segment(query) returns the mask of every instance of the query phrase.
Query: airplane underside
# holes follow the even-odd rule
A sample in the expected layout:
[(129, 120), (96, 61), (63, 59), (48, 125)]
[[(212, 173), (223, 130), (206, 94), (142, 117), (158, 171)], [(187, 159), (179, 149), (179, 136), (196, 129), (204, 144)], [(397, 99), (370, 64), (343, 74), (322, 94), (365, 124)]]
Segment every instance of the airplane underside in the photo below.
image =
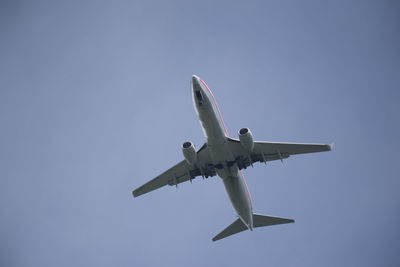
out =
[(208, 177), (218, 175), (222, 180), (227, 194), (239, 218), (211, 240), (215, 241), (248, 229), (253, 231), (253, 228), (278, 224), (291, 223), (295, 220), (256, 214), (253, 213), (251, 198), (241, 170), (257, 162), (265, 162), (275, 160), (283, 160), (291, 155), (327, 151), (331, 150), (332, 145), (320, 144), (278, 143), (253, 141), (252, 134), (248, 128), (239, 129), (239, 140), (230, 138), (227, 132), (219, 110), (211, 90), (207, 86), (200, 78), (194, 75), (192, 79), (192, 91), (193, 103), (207, 142), (197, 151), (191, 142), (185, 142), (182, 146), (182, 151), (185, 159), (150, 181), (133, 191), (133, 196), (136, 197), (166, 185), (176, 186), (180, 183), (193, 179), (199, 176)]

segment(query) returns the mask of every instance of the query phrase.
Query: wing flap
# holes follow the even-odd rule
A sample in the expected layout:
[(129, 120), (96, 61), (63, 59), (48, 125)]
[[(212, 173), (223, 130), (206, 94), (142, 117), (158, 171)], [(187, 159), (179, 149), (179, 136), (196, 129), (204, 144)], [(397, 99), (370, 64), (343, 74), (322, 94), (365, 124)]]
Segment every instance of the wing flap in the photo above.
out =
[(239, 169), (244, 169), (251, 165), (255, 162), (264, 162), (276, 160), (281, 160), (287, 158), (291, 155), (329, 151), (332, 149), (332, 145), (324, 144), (291, 143), (262, 142), (258, 141), (254, 142), (254, 150), (250, 153), (242, 146), (239, 140), (230, 138), (228, 139), (230, 148), (235, 157), (235, 161), (230, 164), (237, 163)]
[(197, 151), (198, 157), (198, 163), (194, 166), (190, 165), (184, 160), (175, 165), (169, 169), (148, 182), (139, 187), (132, 192), (134, 197), (137, 197), (143, 194), (150, 192), (166, 185), (173, 186), (186, 181), (191, 180), (199, 176), (209, 177), (217, 175), (215, 169), (213, 165), (209, 163), (211, 161), (206, 144), (205, 144)]
[(178, 181), (182, 183), (185, 176), (190, 176), (187, 162), (183, 160), (163, 173), (141, 186), (133, 191), (133, 196), (136, 197), (149, 192), (157, 189), (168, 184), (173, 185), (178, 184)]
[(265, 142), (254, 142), (254, 153), (260, 153), (262, 152), (266, 154), (271, 154), (286, 153), (290, 155), (309, 153), (321, 152), (326, 151), (330, 151), (332, 146), (327, 144), (316, 144), (294, 143), (285, 143)]

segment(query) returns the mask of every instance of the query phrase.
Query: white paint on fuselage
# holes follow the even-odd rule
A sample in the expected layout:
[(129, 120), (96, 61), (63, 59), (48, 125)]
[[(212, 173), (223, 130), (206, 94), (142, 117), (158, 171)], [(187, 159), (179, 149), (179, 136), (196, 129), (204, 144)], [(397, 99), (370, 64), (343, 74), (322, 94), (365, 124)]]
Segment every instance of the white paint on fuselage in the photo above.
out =
[[(225, 128), (221, 115), (211, 91), (203, 81), (198, 77), (193, 74), (192, 81), (192, 91), (193, 103), (206, 139), (207, 139), (207, 145), (210, 149), (212, 159), (214, 165), (222, 164), (223, 168), (217, 169), (217, 173), (222, 179), (227, 193), (232, 205), (239, 217), (251, 231), (253, 227), (252, 205), (249, 193), (242, 174), (235, 163), (231, 168), (227, 166), (227, 161), (233, 161), (234, 158), (227, 144), (227, 139), (228, 135)], [(196, 91), (200, 91), (202, 98), (201, 104), (196, 94)]]

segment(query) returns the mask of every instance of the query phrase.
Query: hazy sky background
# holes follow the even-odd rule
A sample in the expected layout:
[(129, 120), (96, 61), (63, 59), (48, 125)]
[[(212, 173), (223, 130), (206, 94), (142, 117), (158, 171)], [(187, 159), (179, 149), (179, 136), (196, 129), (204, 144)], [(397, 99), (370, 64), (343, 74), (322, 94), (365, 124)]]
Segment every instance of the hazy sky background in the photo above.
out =
[[(400, 172), (399, 162), (400, 112), (400, 7), (397, 1), (334, 1), (4, 1), (0, 5), (0, 266), (350, 266), (399, 266)], [(332, 152), (291, 157), (283, 163), (273, 162), (266, 167), (260, 164), (244, 171), (255, 212), (296, 219), (296, 223), (255, 229), (213, 243), (210, 239), (235, 220), (235, 215), (219, 178), (200, 179), (175, 187), (166, 187), (135, 199), (130, 192), (182, 159), (180, 145), (190, 139), (199, 148), (205, 141), (192, 104), (190, 86), (191, 74), (200, 75), (214, 93), (230, 136), (236, 137), (240, 127), (250, 127), (256, 140), (275, 141), (336, 143)]]

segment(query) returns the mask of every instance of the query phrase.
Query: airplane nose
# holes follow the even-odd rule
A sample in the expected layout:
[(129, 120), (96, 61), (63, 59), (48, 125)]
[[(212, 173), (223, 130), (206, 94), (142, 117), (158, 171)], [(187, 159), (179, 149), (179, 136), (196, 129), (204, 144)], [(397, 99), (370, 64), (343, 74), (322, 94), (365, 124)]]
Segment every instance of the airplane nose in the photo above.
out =
[(199, 84), (199, 77), (195, 75), (193, 75), (192, 78), (192, 83), (195, 84)]
[(200, 79), (198, 76), (194, 75), (192, 77), (192, 84), (193, 90), (201, 90)]

